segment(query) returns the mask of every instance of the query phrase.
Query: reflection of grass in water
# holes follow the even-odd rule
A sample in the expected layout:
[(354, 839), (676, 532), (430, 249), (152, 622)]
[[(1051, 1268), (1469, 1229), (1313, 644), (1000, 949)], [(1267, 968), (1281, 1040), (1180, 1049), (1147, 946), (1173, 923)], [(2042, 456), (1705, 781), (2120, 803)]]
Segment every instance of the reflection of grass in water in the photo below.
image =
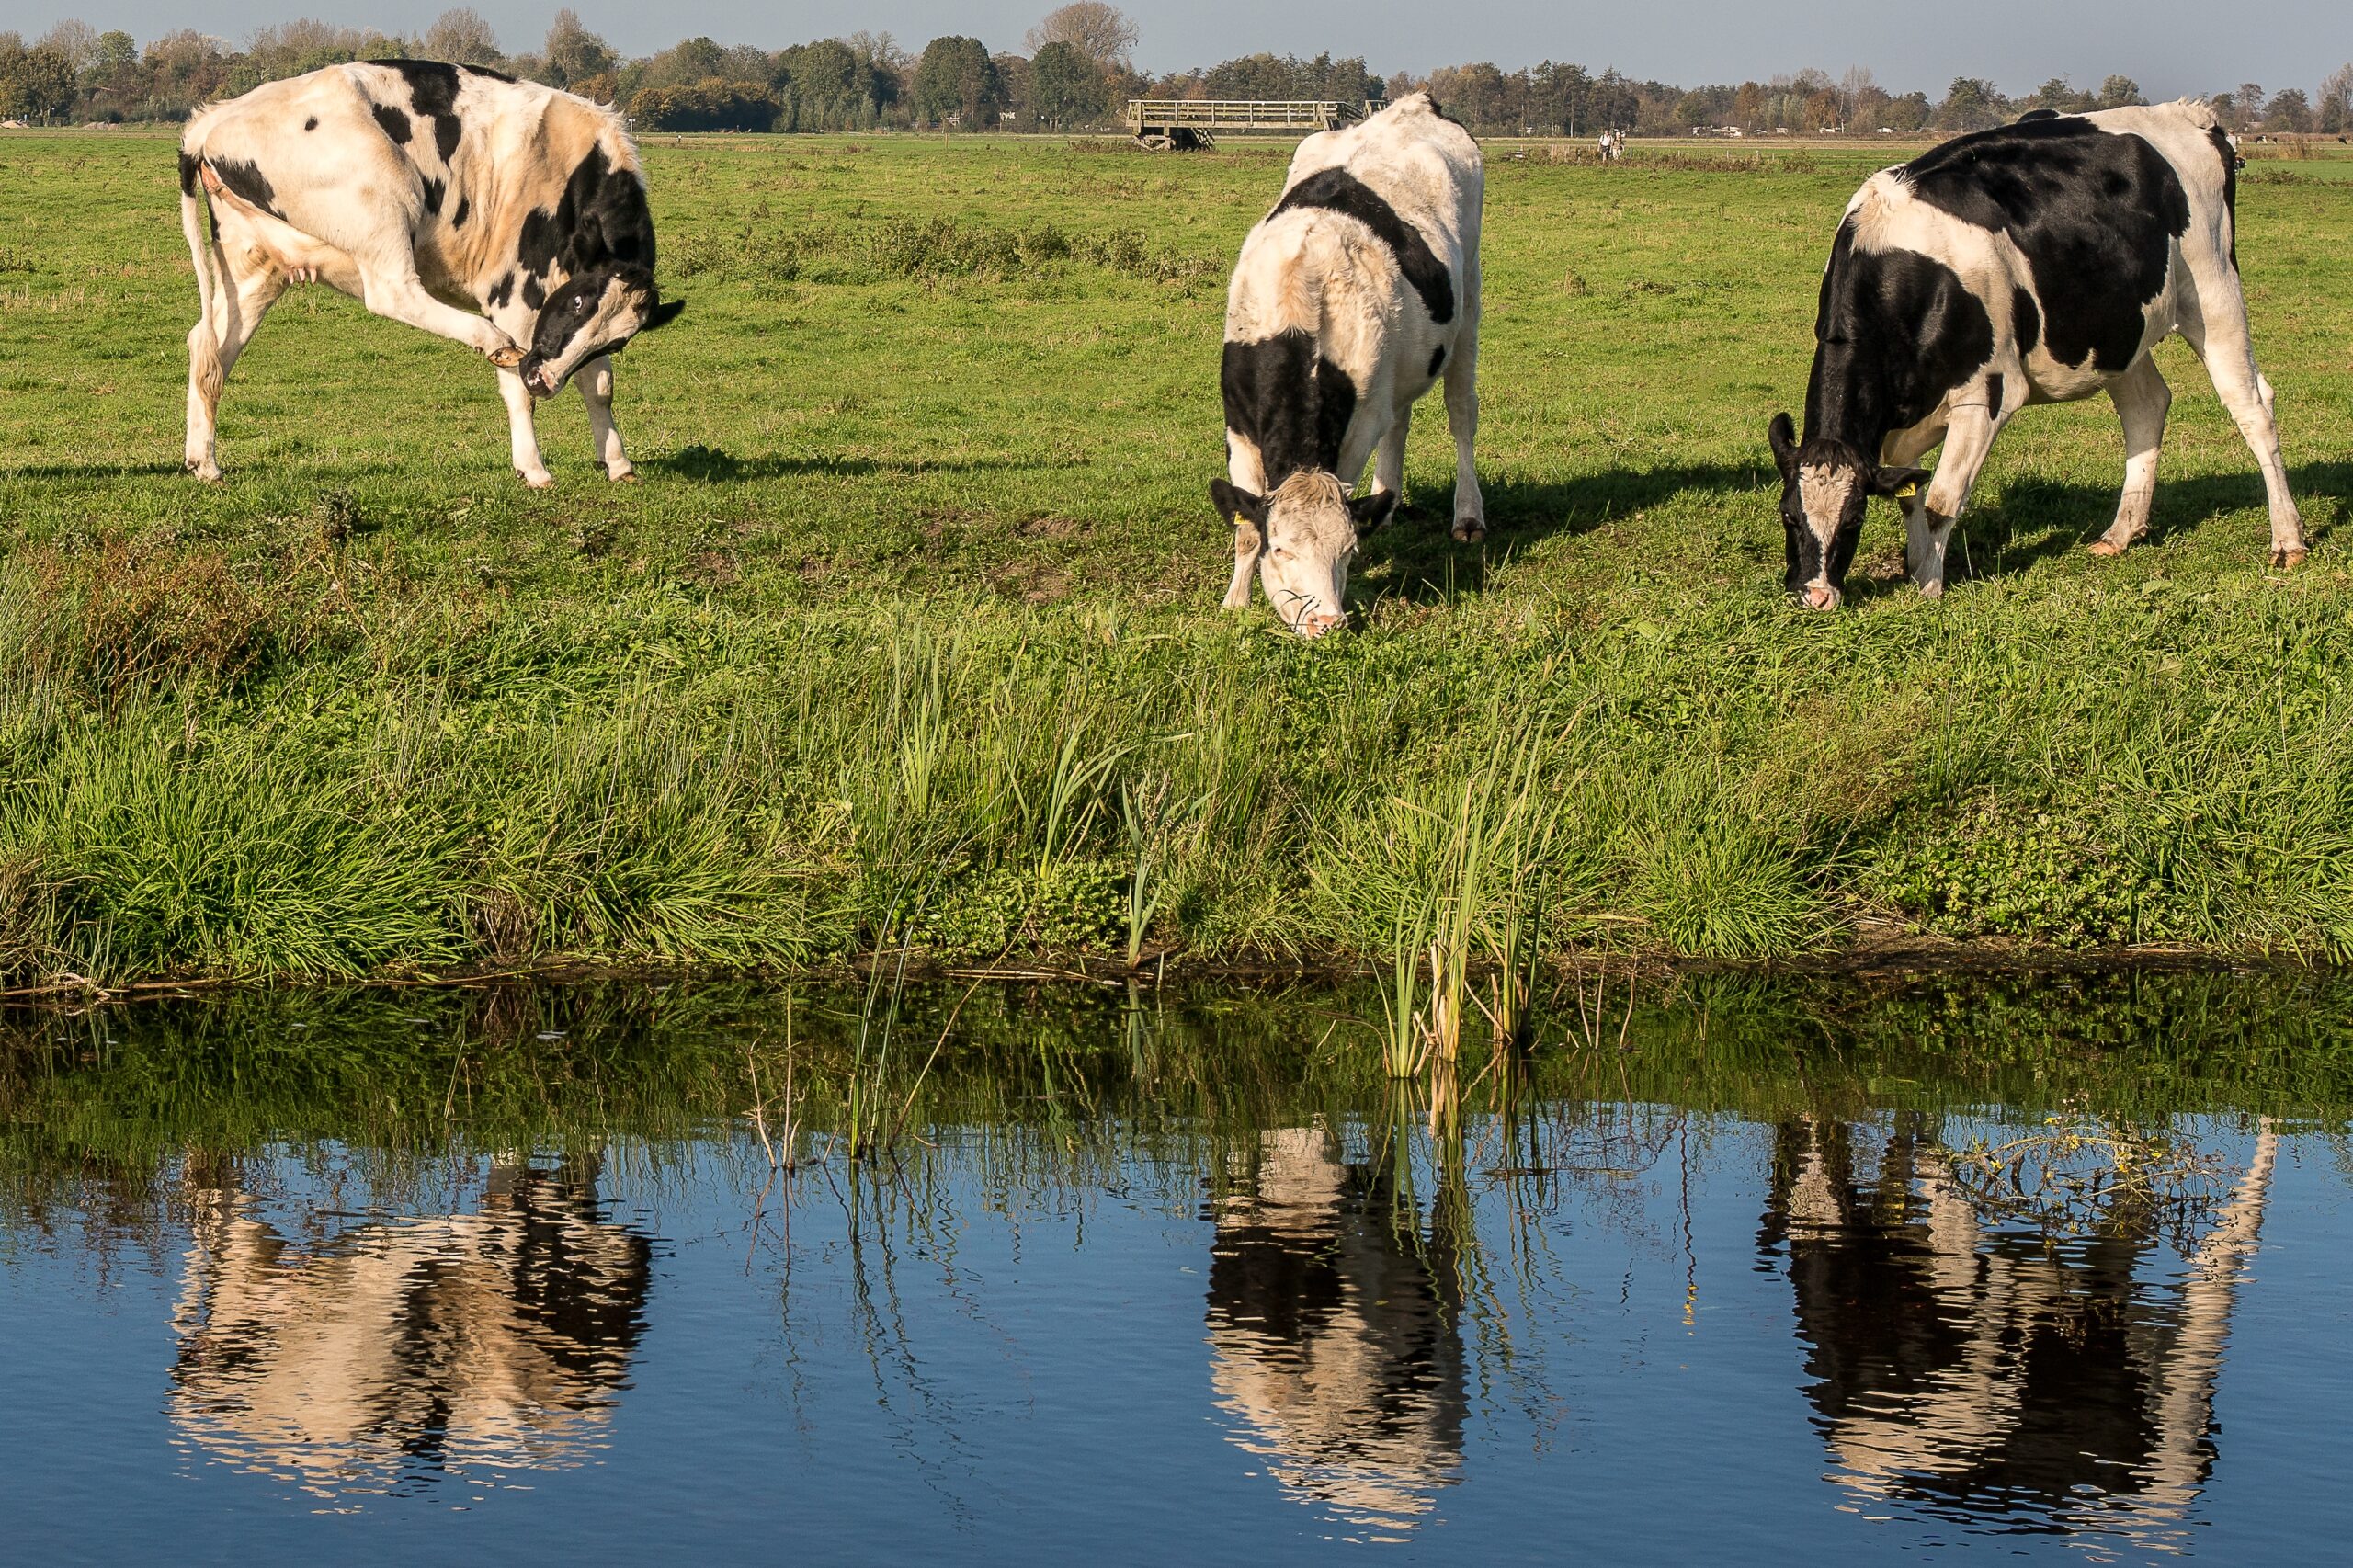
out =
[(1997, 1221), (2025, 1224), (2053, 1239), (2090, 1234), (2159, 1238), (2185, 1254), (2227, 1186), (2227, 1172), (2219, 1156), (2196, 1145), (2177, 1126), (2148, 1125), (2100, 1116), (2078, 1102), (2045, 1117), (2040, 1128), (1995, 1142), (1981, 1133), (1949, 1154), (1954, 1179), (1980, 1212)]

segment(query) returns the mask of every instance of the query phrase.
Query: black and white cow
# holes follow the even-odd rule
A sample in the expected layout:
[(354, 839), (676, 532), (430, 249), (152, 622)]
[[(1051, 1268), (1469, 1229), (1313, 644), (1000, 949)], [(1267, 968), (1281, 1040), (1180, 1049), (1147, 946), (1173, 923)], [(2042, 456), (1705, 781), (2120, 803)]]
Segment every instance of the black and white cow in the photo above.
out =
[[(1951, 140), (1910, 164), (1873, 175), (1847, 206), (1823, 279), (1802, 443), (1784, 413), (1768, 432), (1782, 479), (1788, 590), (1815, 608), (1836, 607), (1870, 495), (1904, 498), (1910, 568), (1924, 595), (1942, 594), (1949, 537), (1997, 433), (2022, 406), (2109, 393), (2122, 423), (2128, 450), (2123, 492), (2113, 523), (2091, 551), (2117, 555), (2146, 528), (2169, 393), (2151, 356), (2155, 344), (2178, 331), (2196, 351), (2261, 468), (2269, 499), (2272, 562), (2292, 566), (2306, 549), (2279, 449), (2270, 388), (2254, 362), (2234, 249), (2235, 146), (2205, 106), (2188, 101), (2077, 115), (2031, 114), (2018, 123)], [(1911, 466), (1941, 441), (1945, 450), (1932, 476)]]
[(225, 378), (270, 307), (292, 281), (322, 280), (361, 300), (371, 312), (469, 345), (492, 360), (509, 415), (513, 466), (533, 488), (551, 484), (532, 428), (533, 398), (551, 395), (577, 372), (599, 460), (610, 480), (633, 477), (611, 414), (612, 356), (636, 334), (672, 319), (683, 305), (660, 301), (654, 283), (654, 235), (636, 154), (616, 114), (576, 97), (472, 67), (402, 60), (336, 65), (259, 87), (193, 116), (180, 142), (182, 222), (199, 282), (202, 318), (191, 332), (186, 463), (200, 479), (216, 480), (216, 410)]
[[(1211, 485), (1213, 503), (1233, 527), (1235, 564), (1224, 607), (1246, 607), (1254, 570), (1287, 626), (1313, 636), (1344, 622), (1343, 592), (1359, 531), (1378, 526), (1399, 502), (1411, 405), (1444, 376), (1449, 423), (1458, 453), (1453, 536), (1466, 540), (1484, 536), (1483, 507), (1473, 468), (1483, 166), (1476, 142), (1425, 93), (1415, 93), (1357, 126), (1308, 137), (1293, 156), (1281, 199), (1246, 238), (1230, 286), (1222, 369), (1229, 474)], [(1354, 483), (1377, 453), (1370, 492), (1353, 495)]]

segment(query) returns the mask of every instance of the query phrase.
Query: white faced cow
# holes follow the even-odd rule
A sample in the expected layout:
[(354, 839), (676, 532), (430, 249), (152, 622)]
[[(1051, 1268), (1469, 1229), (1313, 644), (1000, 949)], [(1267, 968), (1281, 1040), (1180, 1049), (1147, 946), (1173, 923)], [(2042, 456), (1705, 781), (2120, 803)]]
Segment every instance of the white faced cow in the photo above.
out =
[(613, 112), (562, 92), (471, 67), (404, 60), (336, 65), (266, 85), (196, 114), (181, 140), (182, 222), (199, 278), (202, 317), (191, 334), (186, 463), (200, 479), (216, 480), (216, 405), (230, 369), (289, 281), (319, 279), (361, 300), (371, 312), (469, 345), (492, 360), (510, 417), (512, 464), (533, 488), (551, 484), (532, 428), (532, 404), (577, 373), (600, 461), (610, 480), (633, 476), (611, 415), (612, 356), (637, 333), (672, 319), (683, 305), (660, 302), (654, 279), (654, 235), (635, 153)]
[[(2268, 387), (2252, 355), (2234, 247), (2235, 146), (2204, 105), (2185, 102), (2077, 115), (2031, 114), (2018, 123), (1951, 140), (1910, 164), (1874, 175), (1847, 206), (1823, 282), (1802, 444), (1784, 414), (1768, 430), (1782, 479), (1788, 590), (1815, 608), (1836, 607), (1870, 494), (1904, 496), (1910, 567), (1924, 595), (1941, 594), (1949, 537), (1997, 433), (2022, 406), (2109, 393), (2122, 423), (2128, 451), (2123, 493), (2113, 523), (2091, 551), (2117, 555), (2146, 528), (2169, 393), (2150, 355), (2157, 342), (2178, 331), (2196, 351), (2261, 468), (2269, 500), (2272, 563), (2291, 566), (2306, 551), (2280, 456)], [(1911, 465), (1941, 441), (1946, 449), (1932, 478)]]
[[(1483, 511), (1473, 466), (1483, 166), (1476, 142), (1425, 94), (1415, 93), (1357, 126), (1308, 137), (1293, 157), (1281, 200), (1245, 239), (1230, 287), (1222, 370), (1230, 474), (1211, 485), (1213, 503), (1233, 527), (1235, 562), (1225, 608), (1246, 607), (1254, 570), (1286, 625), (1311, 637), (1343, 623), (1347, 571), (1361, 529), (1379, 526), (1399, 500), (1411, 406), (1444, 375), (1449, 424), (1458, 452), (1453, 537), (1469, 540), (1484, 536)], [(1370, 493), (1352, 497), (1353, 484), (1378, 452)]]

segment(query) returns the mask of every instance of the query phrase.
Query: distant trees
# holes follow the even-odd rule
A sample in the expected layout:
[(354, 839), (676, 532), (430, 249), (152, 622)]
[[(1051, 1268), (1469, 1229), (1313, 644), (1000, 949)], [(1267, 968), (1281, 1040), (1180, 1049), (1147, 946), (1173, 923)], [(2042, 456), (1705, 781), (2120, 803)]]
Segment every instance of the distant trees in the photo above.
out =
[[(1027, 34), (1023, 52), (993, 52), (976, 37), (944, 35), (913, 55), (887, 33), (858, 33), (772, 51), (697, 36), (640, 59), (626, 58), (568, 7), (556, 12), (538, 52), (506, 53), (490, 23), (473, 7), (448, 8), (415, 37), (304, 19), (259, 28), (240, 48), (185, 28), (146, 41), (68, 18), (34, 41), (0, 31), (0, 115), (21, 119), (177, 119), (206, 100), (343, 61), (415, 55), (494, 68), (624, 108), (647, 130), (842, 131), (949, 123), (970, 131), (1015, 126), (1070, 130), (1108, 120), (1125, 97), (1370, 100), (1429, 87), (1451, 114), (1483, 134), (1591, 135), (1606, 129), (1660, 134), (1714, 129), (1747, 131), (1955, 133), (1999, 123), (2028, 108), (2105, 109), (2145, 101), (2137, 81), (2110, 74), (2094, 93), (2058, 76), (2015, 101), (1986, 79), (1956, 77), (1941, 97), (1892, 92), (1859, 65), (1836, 77), (1815, 68), (1763, 80), (1683, 86), (1551, 60), (1516, 70), (1480, 61), (1376, 78), (1361, 56), (1250, 54), (1154, 77), (1134, 69), (1138, 23), (1108, 0), (1073, 0), (1048, 12)], [(2245, 84), (2211, 100), (2224, 124), (2240, 132), (2353, 134), (2353, 63), (2308, 89)]]

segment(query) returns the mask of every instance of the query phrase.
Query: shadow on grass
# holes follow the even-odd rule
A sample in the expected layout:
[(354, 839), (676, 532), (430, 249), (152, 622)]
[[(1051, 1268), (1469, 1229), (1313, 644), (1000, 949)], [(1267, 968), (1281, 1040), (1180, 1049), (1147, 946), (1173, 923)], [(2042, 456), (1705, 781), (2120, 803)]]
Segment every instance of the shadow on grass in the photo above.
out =
[(1645, 470), (1618, 470), (1562, 479), (1506, 475), (1481, 482), (1488, 530), (1483, 541), (1461, 542), (1450, 538), (1452, 488), (1422, 491), (1423, 501), (1409, 504), (1390, 524), (1363, 538), (1356, 569), (1388, 568), (1379, 594), (1420, 602), (1483, 591), (1487, 573), (1551, 536), (1584, 534), (1608, 522), (1695, 492), (1713, 495), (1761, 490), (1771, 469), (1761, 460), (1753, 465), (1712, 464)]
[(121, 463), (93, 462), (28, 465), (19, 467), (0, 467), (0, 483), (17, 480), (39, 480), (58, 481), (107, 479), (162, 475), (179, 476), (187, 473), (184, 465), (178, 462)]
[[(2031, 476), (2013, 478), (2003, 488), (1998, 504), (1966, 512), (1961, 528), (1967, 548), (1956, 551), (1955, 581), (2026, 573), (2043, 561), (2087, 547), (2111, 525), (2121, 483), (2120, 463), (2115, 486), (2056, 481)], [(2156, 545), (2234, 512), (2266, 510), (2268, 503), (2261, 475), (2251, 466), (2244, 472), (2204, 474), (2168, 480), (2161, 469), (2143, 547)], [(2317, 545), (2331, 534), (2337, 506), (2313, 503), (2340, 501), (2353, 494), (2353, 463), (2323, 462), (2290, 469), (2290, 486), (2302, 514), (2308, 543)]]
[(1082, 465), (1010, 457), (940, 460), (918, 458), (894, 461), (847, 456), (792, 456), (775, 454), (739, 457), (725, 450), (696, 444), (676, 453), (644, 458), (636, 466), (649, 476), (659, 474), (703, 483), (745, 483), (810, 475), (825, 476), (911, 475), (1044, 470)]

